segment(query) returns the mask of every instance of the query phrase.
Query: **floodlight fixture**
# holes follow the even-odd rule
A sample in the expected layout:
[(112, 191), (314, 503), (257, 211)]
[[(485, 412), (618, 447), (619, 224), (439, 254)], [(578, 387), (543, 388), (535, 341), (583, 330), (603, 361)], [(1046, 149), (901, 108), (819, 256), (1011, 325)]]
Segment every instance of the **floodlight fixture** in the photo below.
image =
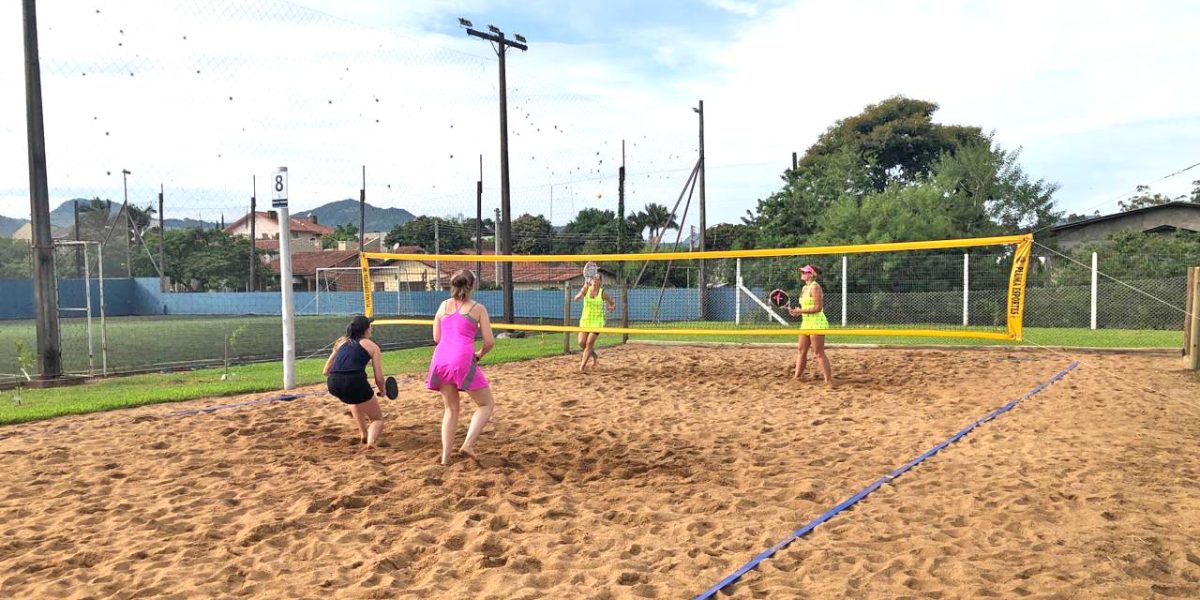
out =
[(468, 19), (460, 17), (458, 20), (461, 27), (468, 28), (472, 28), (473, 26), (472, 22)]
[(517, 42), (523, 43), (527, 43), (527, 40), (523, 35), (519, 34), (515, 34), (515, 38)]
[(503, 33), (499, 28), (493, 25), (488, 25), (488, 28), (491, 33), (498, 35), (502, 35)]

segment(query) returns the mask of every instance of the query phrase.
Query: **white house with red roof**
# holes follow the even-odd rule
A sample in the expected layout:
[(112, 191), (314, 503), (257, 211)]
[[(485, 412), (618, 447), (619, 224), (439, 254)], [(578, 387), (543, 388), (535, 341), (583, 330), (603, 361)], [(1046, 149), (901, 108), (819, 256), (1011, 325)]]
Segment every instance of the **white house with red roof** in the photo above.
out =
[[(292, 252), (301, 252), (321, 249), (321, 237), (334, 233), (334, 229), (318, 223), (315, 215), (305, 219), (290, 218), (290, 235)], [(276, 210), (258, 211), (253, 213), (255, 234), (255, 244), (257, 248), (278, 252), (278, 242), (280, 231), (279, 215)], [(247, 214), (225, 228), (224, 232), (234, 235), (250, 236), (252, 214)]]

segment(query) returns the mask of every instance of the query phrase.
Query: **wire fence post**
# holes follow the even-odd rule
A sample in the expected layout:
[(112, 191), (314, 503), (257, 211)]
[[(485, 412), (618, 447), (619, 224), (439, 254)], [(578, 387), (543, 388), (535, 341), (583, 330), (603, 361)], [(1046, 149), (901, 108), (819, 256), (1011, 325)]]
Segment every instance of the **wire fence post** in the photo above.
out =
[(1090, 298), (1090, 329), (1097, 330), (1098, 298), (1098, 256), (1097, 252), (1093, 252), (1091, 256), (1091, 275)]
[(842, 290), (841, 299), (841, 323), (844, 328), (848, 322), (847, 314), (848, 300), (848, 257), (843, 254), (842, 261), (842, 277), (841, 286)]
[(741, 272), (741, 258), (735, 258), (735, 284), (734, 288), (735, 300), (735, 324), (740, 326), (741, 322), (740, 298), (741, 292), (741, 287), (743, 283)]
[[(570, 320), (570, 282), (566, 280), (563, 284), (563, 326), (568, 328)], [(564, 332), (563, 337), (563, 354), (566, 355), (570, 353), (570, 332)]]
[(963, 258), (963, 310), (962, 325), (966, 328), (969, 324), (969, 253), (964, 253)]
[(1188, 272), (1188, 290), (1186, 303), (1185, 336), (1185, 346), (1184, 350), (1188, 369), (1193, 370), (1200, 370), (1200, 267), (1189, 267)]

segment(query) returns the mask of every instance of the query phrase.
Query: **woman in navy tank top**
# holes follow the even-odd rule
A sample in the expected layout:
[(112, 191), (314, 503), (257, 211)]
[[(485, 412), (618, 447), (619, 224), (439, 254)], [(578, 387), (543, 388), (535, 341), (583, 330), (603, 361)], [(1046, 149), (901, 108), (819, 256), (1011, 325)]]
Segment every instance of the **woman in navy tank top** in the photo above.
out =
[[(370, 340), (371, 320), (359, 314), (348, 326), (346, 336), (338, 340), (324, 367), (329, 393), (348, 405), (360, 432), (360, 441), (369, 448), (375, 448), (382, 432), (383, 420), (378, 398), (384, 396), (384, 379), (379, 346)], [(369, 362), (372, 367), (377, 390), (372, 390), (364, 368)]]

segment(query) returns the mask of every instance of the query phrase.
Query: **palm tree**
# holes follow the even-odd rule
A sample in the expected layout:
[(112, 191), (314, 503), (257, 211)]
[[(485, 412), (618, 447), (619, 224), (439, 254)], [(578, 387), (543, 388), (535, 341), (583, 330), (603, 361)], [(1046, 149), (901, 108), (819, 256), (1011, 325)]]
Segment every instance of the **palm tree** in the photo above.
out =
[(669, 229), (677, 229), (679, 226), (674, 217), (665, 206), (655, 203), (651, 203), (646, 205), (644, 212), (638, 214), (643, 217), (645, 226), (649, 228), (651, 239), (655, 239), (660, 232)]

